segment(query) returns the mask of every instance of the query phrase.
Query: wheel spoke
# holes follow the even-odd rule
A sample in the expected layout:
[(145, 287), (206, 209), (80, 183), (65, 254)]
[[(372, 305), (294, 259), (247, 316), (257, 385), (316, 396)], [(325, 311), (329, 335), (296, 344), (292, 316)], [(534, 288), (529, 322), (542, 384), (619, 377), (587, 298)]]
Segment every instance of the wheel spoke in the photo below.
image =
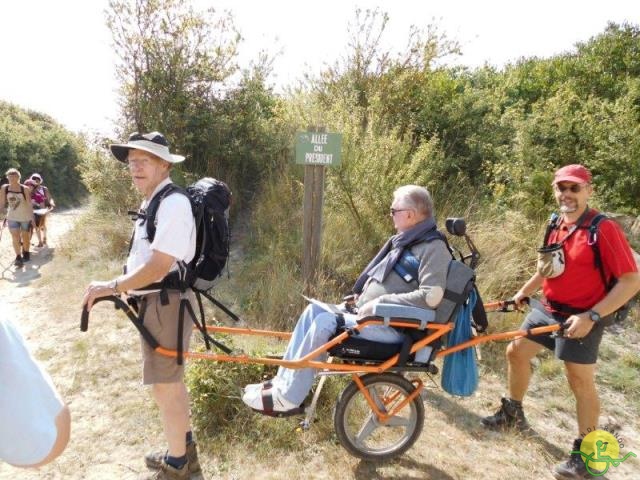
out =
[(378, 408), (382, 413), (386, 413), (387, 409), (383, 400), (384, 396), (381, 398), (375, 386), (368, 388), (369, 394), (371, 395), (372, 399)]
[(377, 423), (375, 417), (375, 415), (372, 411), (366, 420), (359, 431), (356, 435), (354, 439), (357, 444), (363, 445), (367, 438), (374, 432), (377, 427)]
[(410, 425), (411, 423), (410, 418), (406, 418), (401, 416), (396, 415), (391, 417), (383, 424), (387, 426), (398, 427), (406, 427)]

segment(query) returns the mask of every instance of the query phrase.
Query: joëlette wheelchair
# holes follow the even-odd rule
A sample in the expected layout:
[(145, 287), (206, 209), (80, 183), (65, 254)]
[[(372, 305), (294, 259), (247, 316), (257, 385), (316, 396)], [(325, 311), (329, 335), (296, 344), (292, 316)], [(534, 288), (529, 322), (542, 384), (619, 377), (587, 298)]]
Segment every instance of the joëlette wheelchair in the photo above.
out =
[[(293, 369), (314, 368), (319, 371), (320, 380), (309, 405), (294, 413), (307, 414), (300, 425), (307, 429), (313, 417), (319, 394), (327, 375), (351, 375), (351, 381), (338, 397), (334, 412), (334, 428), (342, 446), (353, 455), (362, 459), (381, 461), (400, 455), (413, 445), (421, 433), (424, 422), (424, 407), (421, 395), (424, 385), (416, 373), (438, 374), (438, 369), (432, 360), (484, 343), (555, 332), (563, 327), (557, 325), (474, 336), (469, 340), (454, 346), (445, 346), (446, 335), (453, 330), (455, 312), (444, 322), (434, 322), (433, 311), (413, 307), (379, 304), (373, 315), (359, 320), (355, 328), (340, 332), (327, 343), (304, 357), (294, 361), (270, 357), (252, 357), (223, 348), (224, 354), (201, 352), (182, 352), (164, 348), (153, 338), (140, 321), (135, 307), (117, 297), (102, 297), (96, 301), (113, 301), (117, 309), (123, 310), (146, 341), (157, 353), (182, 361), (182, 357), (222, 362), (251, 363), (280, 366)], [(407, 349), (407, 345), (374, 343), (357, 338), (362, 329), (374, 324), (383, 324), (402, 329), (420, 331), (419, 338)], [(274, 331), (211, 325), (196, 322), (196, 326), (205, 336), (205, 344), (212, 342), (221, 347), (209, 334), (223, 333), (237, 335), (252, 335), (290, 339), (291, 332)], [(466, 225), (463, 219), (446, 219), (447, 232), (451, 235), (465, 238), (470, 251), (466, 256), (457, 251), (461, 261), (474, 269), (480, 255), (466, 232)], [(484, 311), (512, 311), (515, 307), (513, 300), (484, 303)], [(428, 346), (433, 347), (428, 363), (412, 363), (416, 351)], [(81, 330), (86, 331), (88, 327), (89, 313), (85, 308), (81, 320)], [(320, 361), (315, 358), (324, 353), (329, 353), (328, 361)], [(363, 351), (369, 352), (369, 356), (362, 356)], [(275, 411), (272, 416), (283, 416)]]

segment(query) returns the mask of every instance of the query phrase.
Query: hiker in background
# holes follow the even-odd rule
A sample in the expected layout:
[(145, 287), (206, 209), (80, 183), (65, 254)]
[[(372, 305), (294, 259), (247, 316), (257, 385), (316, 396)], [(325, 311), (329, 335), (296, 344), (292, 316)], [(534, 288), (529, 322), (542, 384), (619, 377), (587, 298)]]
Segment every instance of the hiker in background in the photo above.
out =
[[(452, 256), (442, 238), (433, 239), (436, 225), (432, 200), (428, 190), (419, 186), (409, 185), (398, 188), (394, 193), (390, 213), (397, 234), (390, 238), (361, 274), (355, 283), (354, 292), (357, 296), (358, 314), (344, 313), (346, 328), (355, 326), (358, 319), (372, 315), (374, 305), (380, 302), (434, 309), (442, 300), (446, 283), (447, 272)], [(255, 411), (269, 414), (273, 412), (292, 413), (298, 412), (314, 381), (316, 370), (312, 368), (292, 369), (280, 367), (275, 378), (263, 384), (246, 385), (242, 401)], [(310, 303), (299, 318), (284, 355), (284, 360), (298, 360), (324, 344), (336, 333), (337, 325), (336, 315)], [(364, 328), (358, 338), (384, 343), (402, 343), (404, 336), (391, 326), (373, 325)], [(419, 260), (417, 279), (406, 282), (394, 268), (406, 250)], [(314, 358), (318, 360), (326, 358), (326, 353)]]
[(37, 247), (41, 248), (47, 245), (47, 228), (46, 226), (48, 213), (55, 208), (55, 203), (47, 187), (42, 184), (43, 180), (41, 174), (35, 173), (31, 176), (30, 181), (34, 183), (31, 199), (34, 211), (35, 230), (38, 240)]
[[(184, 195), (174, 192), (163, 198), (156, 214), (156, 231), (152, 244), (147, 238), (144, 211), (153, 197), (171, 183), (170, 173), (172, 165), (183, 161), (184, 157), (170, 153), (168, 142), (162, 134), (154, 132), (145, 134), (133, 133), (126, 144), (110, 145), (111, 151), (116, 159), (128, 165), (134, 186), (144, 197), (136, 222), (125, 273), (110, 281), (92, 281), (85, 292), (83, 303), (89, 310), (96, 298), (126, 293), (136, 301), (143, 315), (144, 325), (164, 348), (176, 349), (179, 312), (181, 293), (177, 290), (161, 290), (157, 286), (169, 273), (178, 269), (178, 262), (189, 263), (194, 256), (196, 245), (196, 229), (189, 199)], [(196, 447), (192, 434), (189, 416), (189, 397), (184, 381), (184, 365), (179, 365), (176, 360), (156, 353), (141, 337), (143, 360), (143, 383), (151, 386), (153, 396), (159, 408), (168, 450), (147, 454), (145, 460), (148, 468), (156, 471), (148, 479), (186, 479), (200, 471)], [(188, 351), (193, 321), (187, 318), (183, 330), (183, 351)], [(193, 303), (193, 291), (189, 288), (184, 294)]]
[(0, 323), (0, 387), (2, 392), (0, 399), (0, 460), (18, 467), (38, 467), (50, 462), (60, 455), (64, 450), (70, 437), (70, 412), (55, 388), (49, 376), (35, 360), (28, 350), (24, 340), (13, 323), (9, 319), (1, 318)]
[[(507, 346), (509, 398), (502, 398), (500, 409), (493, 415), (482, 419), (482, 425), (492, 429), (512, 428), (522, 431), (528, 430), (529, 426), (524, 414), (522, 403), (530, 382), (531, 372), (530, 360), (545, 347), (554, 351), (557, 358), (564, 361), (566, 377), (576, 400), (577, 414), (577, 433), (571, 451), (579, 451), (582, 436), (598, 428), (600, 405), (595, 383), (595, 367), (604, 326), (603, 318), (612, 314), (634, 296), (640, 288), (640, 277), (628, 243), (621, 229), (614, 220), (604, 218), (598, 225), (595, 236), (590, 232), (589, 225), (598, 212), (588, 207), (588, 202), (593, 192), (591, 172), (582, 165), (572, 164), (556, 170), (552, 186), (555, 198), (559, 206), (560, 216), (554, 228), (549, 229), (540, 253), (537, 271), (513, 297), (518, 306), (541, 288), (545, 298), (539, 308), (533, 308), (520, 328), (524, 330), (541, 326), (563, 323), (566, 327), (562, 336), (542, 335), (516, 339)], [(574, 479), (591, 478), (580, 455), (576, 453), (554, 469), (555, 479)], [(602, 272), (597, 264), (595, 248), (600, 253)]]
[(15, 267), (22, 267), (24, 263), (30, 261), (30, 233), (34, 223), (33, 211), (30, 199), (31, 193), (31, 188), (21, 184), (20, 181), (21, 176), (19, 171), (14, 168), (9, 168), (6, 173), (9, 182), (1, 187), (0, 194), (0, 212), (6, 205), (8, 209), (6, 217), (12, 238), (13, 247), (16, 255), (14, 263)]
[(32, 192), (31, 195), (31, 201), (32, 207), (34, 211), (34, 223), (30, 229), (30, 233), (29, 238), (30, 245), (32, 245), (32, 240), (34, 232), (36, 233), (39, 240), (40, 240), (40, 233), (37, 227), (39, 218), (37, 212), (36, 214), (37, 205), (34, 201), (34, 189), (36, 185), (34, 181), (29, 178), (29, 179), (24, 182), (24, 185), (30, 188)]

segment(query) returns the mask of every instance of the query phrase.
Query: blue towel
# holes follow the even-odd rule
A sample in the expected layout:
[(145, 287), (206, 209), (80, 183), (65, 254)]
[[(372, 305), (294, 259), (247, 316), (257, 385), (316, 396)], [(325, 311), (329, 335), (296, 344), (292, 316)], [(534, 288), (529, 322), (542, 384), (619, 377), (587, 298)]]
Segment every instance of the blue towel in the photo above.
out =
[[(474, 393), (478, 385), (478, 373), (475, 349), (470, 347), (445, 356), (444, 361), (441, 383), (442, 388), (450, 394), (458, 396), (469, 396)], [(467, 302), (460, 307), (456, 319), (454, 328), (449, 335), (448, 342), (449, 347), (457, 345), (471, 339), (472, 335), (471, 320), (473, 308), (477, 300), (477, 296), (474, 289), (470, 294)]]

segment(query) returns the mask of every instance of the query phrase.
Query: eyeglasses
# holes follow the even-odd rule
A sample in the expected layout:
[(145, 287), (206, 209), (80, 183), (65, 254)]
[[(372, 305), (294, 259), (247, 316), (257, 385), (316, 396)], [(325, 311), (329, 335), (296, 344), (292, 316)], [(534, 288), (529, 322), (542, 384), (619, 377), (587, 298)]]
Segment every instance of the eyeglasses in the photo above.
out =
[(390, 216), (395, 216), (396, 213), (404, 211), (408, 211), (412, 209), (398, 209), (390, 208)]
[(585, 186), (586, 188), (586, 184), (573, 184), (569, 186), (566, 186), (554, 185), (554, 189), (559, 192), (563, 193), (568, 190), (573, 193), (579, 193)]
[(135, 166), (145, 166), (150, 163), (149, 162), (149, 158), (145, 157), (142, 157), (138, 158), (127, 158), (127, 162), (126, 162), (130, 167)]

